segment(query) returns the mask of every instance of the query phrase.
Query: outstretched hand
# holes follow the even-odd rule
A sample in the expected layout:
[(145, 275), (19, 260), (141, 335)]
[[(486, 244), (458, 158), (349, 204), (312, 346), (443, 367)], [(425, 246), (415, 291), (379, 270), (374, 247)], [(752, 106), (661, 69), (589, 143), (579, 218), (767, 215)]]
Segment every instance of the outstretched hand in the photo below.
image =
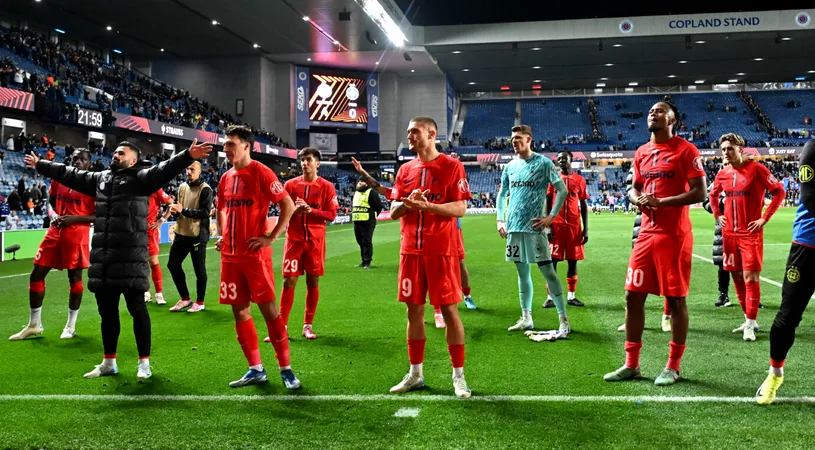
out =
[(198, 144), (196, 138), (191, 145), (189, 149), (189, 155), (194, 159), (200, 159), (205, 158), (209, 155), (212, 150), (212, 145), (208, 143)]
[(39, 157), (32, 153), (30, 153), (25, 155), (24, 160), (26, 168), (35, 169), (40, 159)]

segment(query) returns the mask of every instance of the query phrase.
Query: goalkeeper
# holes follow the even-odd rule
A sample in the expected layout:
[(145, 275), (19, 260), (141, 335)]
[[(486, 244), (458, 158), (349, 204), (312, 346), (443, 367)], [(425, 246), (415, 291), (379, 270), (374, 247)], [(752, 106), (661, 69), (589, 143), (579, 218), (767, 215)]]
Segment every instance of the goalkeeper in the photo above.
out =
[[(550, 158), (531, 152), (532, 128), (525, 125), (512, 127), (512, 139), (513, 148), (518, 157), (512, 160), (503, 171), (498, 201), (497, 227), (499, 235), (507, 240), (505, 260), (515, 262), (518, 275), (519, 292), (522, 316), (513, 326), (509, 327), (508, 331), (526, 331), (534, 328), (531, 312), (533, 289), (529, 264), (536, 263), (547, 282), (549, 290), (558, 312), (560, 323), (558, 331), (544, 333), (548, 339), (536, 339), (530, 336), (534, 340), (550, 340), (564, 338), (570, 333), (570, 325), (567, 318), (562, 286), (553, 267), (548, 240), (545, 231), (551, 225), (564, 203), (567, 194), (565, 185)], [(550, 184), (555, 188), (556, 194), (553, 207), (547, 217), (541, 217), (545, 209), (547, 188)]]

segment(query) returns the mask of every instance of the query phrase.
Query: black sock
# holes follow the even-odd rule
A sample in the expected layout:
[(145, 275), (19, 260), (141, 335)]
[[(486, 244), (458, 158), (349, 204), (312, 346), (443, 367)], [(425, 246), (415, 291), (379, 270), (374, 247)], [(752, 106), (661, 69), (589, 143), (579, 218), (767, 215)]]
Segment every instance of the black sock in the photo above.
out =
[(720, 267), (718, 271), (718, 289), (721, 294), (728, 295), (728, 291), (730, 282), (730, 274), (728, 271), (724, 270)]

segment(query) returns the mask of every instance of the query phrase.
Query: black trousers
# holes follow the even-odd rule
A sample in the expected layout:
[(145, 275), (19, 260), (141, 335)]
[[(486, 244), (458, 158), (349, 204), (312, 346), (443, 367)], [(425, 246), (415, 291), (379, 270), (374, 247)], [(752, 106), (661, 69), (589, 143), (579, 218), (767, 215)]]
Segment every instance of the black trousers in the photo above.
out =
[(95, 293), (99, 314), (101, 318), (101, 331), (104, 351), (106, 355), (116, 354), (120, 328), (119, 305), (120, 297), (124, 295), (127, 308), (133, 319), (133, 329), (138, 351), (140, 357), (149, 357), (151, 347), (151, 321), (144, 300), (144, 292), (136, 290), (104, 290)]
[(804, 312), (815, 290), (815, 277), (810, 276), (812, 269), (815, 265), (815, 249), (797, 244), (792, 244), (786, 266), (785, 276), (782, 286), (782, 299), (780, 307), (772, 325), (770, 333), (770, 357), (778, 362), (786, 359), (788, 352), (795, 340), (795, 331), (801, 320)]
[(375, 221), (358, 221), (354, 223), (354, 228), (356, 240), (360, 248), (362, 264), (371, 264), (373, 253), (373, 245), (372, 240), (376, 224)]
[(187, 298), (190, 296), (186, 281), (186, 275), (183, 269), (182, 264), (188, 254), (191, 256), (194, 271), (196, 276), (197, 302), (204, 302), (208, 278), (206, 270), (206, 244), (207, 240), (199, 237), (189, 237), (176, 234), (175, 239), (171, 247), (168, 264), (168, 269), (181, 298)]

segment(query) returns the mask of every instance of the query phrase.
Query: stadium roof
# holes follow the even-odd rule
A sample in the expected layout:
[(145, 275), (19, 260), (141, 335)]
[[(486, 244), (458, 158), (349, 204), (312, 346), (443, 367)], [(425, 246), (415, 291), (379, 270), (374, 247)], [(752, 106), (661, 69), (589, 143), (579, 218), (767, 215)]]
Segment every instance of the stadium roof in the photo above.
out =
[[(596, 89), (599, 82), (607, 87), (692, 85), (699, 81), (706, 83), (792, 81), (797, 77), (815, 78), (815, 65), (808, 56), (815, 48), (815, 27), (794, 28), (784, 31), (724, 32), (720, 29), (701, 34), (641, 35), (645, 19), (635, 19), (636, 32), (625, 35), (616, 31), (618, 19), (602, 26), (615, 32), (605, 38), (570, 38), (568, 33), (552, 33), (552, 30), (569, 30), (571, 22), (524, 23), (491, 25), (415, 26), (420, 24), (516, 20), (548, 20), (592, 16), (633, 17), (625, 14), (652, 14), (654, 7), (624, 4), (599, 4), (550, 5), (533, 8), (519, 6), (521, 0), (503, 0), (498, 7), (457, 0), (417, 0), (410, 9), (408, 0), (395, 0), (417, 24), (400, 23), (410, 38), (406, 48), (395, 50), (389, 47), (387, 37), (354, 0), (147, 0), (132, 2), (101, 0), (4, 0), (0, 15), (27, 20), (37, 24), (66, 31), (64, 38), (119, 49), (134, 62), (171, 58), (198, 59), (261, 55), (273, 61), (371, 71), (390, 71), (405, 77), (447, 74), (457, 90), (466, 91), (531, 90), (534, 84), (546, 89)], [(729, 8), (674, 4), (666, 6), (678, 13), (725, 11)], [(793, 7), (785, 2), (775, 2), (772, 8)], [(391, 12), (397, 22), (402, 21), (401, 11)], [(340, 12), (350, 13), (350, 20), (341, 20)], [(537, 39), (545, 31), (550, 37)]]
[(472, 0), (394, 0), (413, 26), (471, 25), (475, 24), (565, 20), (592, 18), (608, 18), (665, 15), (714, 13), (748, 11), (771, 11), (775, 10), (808, 8), (812, 6), (811, 2), (801, 1), (776, 1), (768, 3), (756, 2), (752, 4), (742, 3), (742, 8), (737, 4), (723, 2), (718, 4), (701, 2), (659, 2), (655, 3), (600, 1), (568, 2), (535, 2), (528, 0), (483, 0), (477, 3)]

